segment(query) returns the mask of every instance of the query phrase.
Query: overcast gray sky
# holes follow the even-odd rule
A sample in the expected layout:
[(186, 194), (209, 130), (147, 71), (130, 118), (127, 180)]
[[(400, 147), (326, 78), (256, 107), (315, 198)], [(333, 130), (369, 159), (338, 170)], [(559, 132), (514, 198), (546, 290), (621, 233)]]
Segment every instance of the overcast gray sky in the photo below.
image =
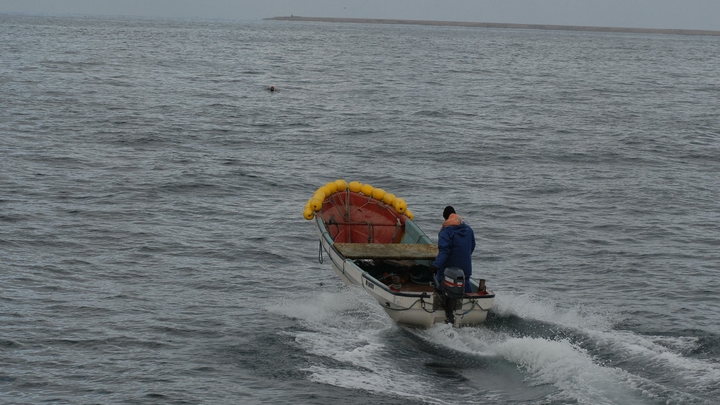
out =
[(215, 18), (237, 20), (256, 20), (268, 17), (294, 15), (299, 16), (410, 19), (483, 22), (603, 26), (622, 27), (720, 30), (720, 0), (333, 0), (99, 0), (0, 0), (0, 13), (77, 14)]

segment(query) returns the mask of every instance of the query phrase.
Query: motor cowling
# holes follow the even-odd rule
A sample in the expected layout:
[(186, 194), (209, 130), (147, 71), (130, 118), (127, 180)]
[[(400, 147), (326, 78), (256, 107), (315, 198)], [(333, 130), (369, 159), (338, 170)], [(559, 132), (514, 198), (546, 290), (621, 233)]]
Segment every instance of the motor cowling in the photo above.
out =
[(449, 298), (462, 298), (465, 291), (465, 279), (463, 270), (456, 267), (449, 267), (445, 269), (443, 279), (440, 284), (440, 288)]

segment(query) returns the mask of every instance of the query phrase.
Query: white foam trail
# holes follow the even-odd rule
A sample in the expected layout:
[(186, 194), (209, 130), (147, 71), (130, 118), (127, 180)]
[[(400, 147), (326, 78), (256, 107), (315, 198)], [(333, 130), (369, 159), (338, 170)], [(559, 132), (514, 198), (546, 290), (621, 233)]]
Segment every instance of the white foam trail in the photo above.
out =
[(390, 394), (402, 397), (422, 400), (431, 403), (442, 404), (446, 402), (430, 398), (428, 390), (429, 381), (424, 380), (421, 376), (409, 374), (402, 371), (392, 362), (392, 357), (384, 345), (379, 342), (380, 338), (377, 333), (358, 334), (357, 331), (347, 331), (336, 330), (317, 332), (304, 332), (296, 334), (296, 341), (306, 352), (333, 359), (342, 363), (346, 368), (338, 368), (316, 365), (304, 369), (312, 374), (309, 378), (313, 381), (351, 389), (360, 389), (385, 395)]
[(284, 301), (278, 304), (267, 306), (265, 309), (271, 312), (307, 322), (313, 324), (322, 323), (326, 321), (332, 321), (339, 313), (357, 308), (359, 303), (356, 295), (350, 291), (342, 293), (321, 293), (311, 297)]
[(599, 365), (586, 351), (566, 340), (557, 341), (527, 337), (515, 338), (501, 332), (495, 332), (481, 328), (472, 328), (454, 329), (445, 325), (436, 325), (425, 331), (416, 331), (418, 335), (426, 337), (429, 341), (458, 351), (484, 356), (499, 357), (516, 364), (529, 375), (529, 382), (534, 385), (552, 384), (559, 392), (551, 399), (563, 401), (576, 401), (581, 404), (645, 404), (632, 385), (627, 383), (628, 376), (624, 371)]
[(609, 330), (618, 319), (616, 314), (602, 313), (586, 309), (582, 307), (560, 308), (552, 301), (544, 300), (534, 295), (522, 294), (504, 293), (496, 297), (493, 312), (499, 315), (515, 315), (521, 318), (535, 320), (547, 323), (552, 323), (579, 330), (587, 329), (600, 330)]
[(323, 293), (314, 297), (267, 307), (272, 312), (302, 320), (312, 330), (288, 332), (295, 340), (299, 347), (306, 352), (339, 362), (343, 368), (317, 364), (306, 368), (312, 381), (350, 389), (359, 389), (386, 395), (391, 395), (419, 400), (433, 404), (448, 404), (442, 400), (433, 398), (431, 381), (425, 376), (403, 372), (394, 361), (394, 357), (384, 343), (383, 334), (388, 328), (395, 328), (394, 324), (372, 298), (359, 289), (347, 289), (340, 293)]
[(443, 405), (448, 403), (427, 396), (423, 394), (412, 393), (408, 388), (407, 383), (398, 388), (396, 381), (388, 380), (386, 375), (369, 372), (360, 372), (355, 370), (337, 369), (330, 369), (314, 366), (305, 370), (311, 372), (311, 380), (317, 382), (350, 389), (360, 389), (385, 395), (390, 394), (401, 397), (415, 399), (431, 404)]
[[(446, 403), (427, 376), (403, 372), (384, 343), (383, 332), (395, 326), (374, 300), (359, 290), (351, 288), (338, 293), (325, 293), (267, 308), (272, 312), (298, 319), (307, 324), (310, 331), (292, 332), (299, 346), (309, 353), (335, 360), (344, 366), (313, 365), (307, 368), (311, 380), (341, 387), (417, 399), (431, 403)], [(580, 404), (642, 404), (665, 398), (671, 403), (702, 403), (707, 402), (693, 394), (677, 391), (596, 359), (584, 349), (568, 340), (538, 337), (519, 337), (481, 327), (456, 329), (443, 324), (413, 332), (430, 343), (470, 355), (502, 358), (517, 365), (528, 374), (528, 382), (537, 385), (553, 385), (558, 391), (549, 400), (576, 402)], [(503, 294), (498, 296), (494, 310), (499, 315), (515, 315), (523, 319), (553, 324), (573, 330), (624, 358), (632, 359), (633, 363), (657, 369), (660, 374), (673, 376), (688, 381), (686, 385), (701, 392), (716, 392), (720, 377), (717, 366), (701, 360), (684, 357), (681, 353), (694, 347), (696, 339), (636, 335), (631, 332), (613, 330), (612, 314), (597, 313), (580, 308), (558, 308), (555, 304), (526, 295)]]
[[(685, 357), (682, 353), (695, 347), (698, 339), (686, 337), (667, 337), (638, 335), (628, 331), (619, 331), (612, 328), (615, 316), (613, 314), (592, 312), (581, 308), (560, 309), (552, 302), (544, 301), (530, 295), (520, 294), (503, 294), (496, 300), (497, 304), (493, 310), (500, 315), (514, 315), (527, 319), (556, 324), (562, 327), (576, 330), (592, 339), (599, 346), (605, 346), (621, 357), (643, 365), (643, 368), (652, 368), (664, 374), (671, 374), (676, 379), (684, 379), (689, 387), (702, 392), (717, 391), (720, 386), (720, 368), (716, 365), (703, 360)], [(653, 396), (646, 388), (653, 385), (658, 391), (663, 388), (639, 377), (628, 375), (622, 377), (631, 385), (646, 387), (643, 394)], [(676, 393), (683, 398), (690, 394)]]
[(499, 355), (523, 368), (533, 375), (533, 382), (537, 384), (552, 384), (560, 390), (562, 396), (576, 400), (582, 404), (624, 404), (643, 403), (633, 391), (631, 387), (623, 384), (626, 379), (626, 373), (614, 368), (609, 368), (596, 364), (593, 358), (582, 349), (565, 340), (555, 341), (533, 338), (511, 338), (497, 345), (495, 349)]
[(551, 384), (558, 389), (559, 400), (573, 400), (583, 404), (645, 403), (663, 397), (679, 403), (703, 403), (707, 401), (696, 396), (698, 392), (717, 392), (720, 381), (720, 373), (717, 366), (706, 361), (684, 357), (682, 352), (693, 348), (698, 339), (682, 337), (663, 337), (638, 335), (631, 332), (614, 330), (612, 314), (597, 313), (580, 308), (558, 308), (554, 303), (541, 300), (529, 295), (500, 294), (493, 311), (500, 315), (514, 315), (526, 320), (555, 324), (560, 328), (574, 330), (580, 335), (587, 337), (599, 347), (605, 347), (623, 359), (629, 359), (642, 368), (653, 368), (660, 374), (687, 381), (685, 385), (693, 393), (677, 391), (595, 358), (584, 349), (567, 339), (511, 336), (501, 331), (495, 332), (485, 328), (452, 329), (444, 325), (436, 325), (429, 329), (417, 333), (431, 342), (457, 351), (484, 356), (497, 356), (516, 364), (528, 373), (533, 384)]
[[(683, 338), (674, 338), (637, 335), (631, 332), (623, 331), (597, 331), (587, 330), (587, 334), (601, 343), (612, 347), (613, 352), (621, 354), (624, 359), (642, 363), (649, 367), (662, 370), (684, 380), (697, 390), (717, 389), (720, 385), (720, 369), (717, 364), (712, 364), (706, 361), (686, 357), (675, 351), (679, 349), (687, 350), (689, 344), (697, 344), (697, 339)], [(672, 342), (672, 348), (665, 347)]]

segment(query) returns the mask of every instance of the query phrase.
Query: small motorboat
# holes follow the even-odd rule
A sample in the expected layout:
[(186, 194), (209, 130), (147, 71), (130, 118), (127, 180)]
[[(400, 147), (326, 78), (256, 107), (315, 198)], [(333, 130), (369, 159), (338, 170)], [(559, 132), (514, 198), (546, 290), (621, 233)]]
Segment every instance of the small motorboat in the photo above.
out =
[(438, 253), (438, 248), (412, 220), (413, 215), (407, 208), (405, 201), (381, 189), (357, 182), (346, 183), (343, 179), (321, 186), (305, 207), (304, 218), (314, 221), (321, 245), (320, 262), (323, 249), (331, 261), (333, 269), (345, 284), (362, 288), (373, 297), (396, 323), (409, 326), (426, 328), (436, 323), (449, 323), (456, 326), (477, 325), (484, 322), (493, 304), (495, 295), (485, 287), (485, 280), (469, 280), (472, 288), (472, 293), (464, 293), (464, 275), (461, 269), (451, 267), (445, 270), (444, 280), (437, 282), (429, 267)]

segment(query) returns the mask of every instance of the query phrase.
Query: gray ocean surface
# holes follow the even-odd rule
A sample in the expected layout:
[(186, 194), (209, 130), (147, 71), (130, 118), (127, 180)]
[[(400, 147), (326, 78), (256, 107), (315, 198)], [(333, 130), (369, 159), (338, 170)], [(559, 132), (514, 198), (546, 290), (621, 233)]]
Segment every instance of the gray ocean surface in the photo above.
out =
[[(0, 15), (0, 404), (18, 404), (718, 404), (720, 388), (720, 37), (386, 25)], [(318, 241), (312, 224), (302, 218), (303, 206), (319, 186), (337, 179), (368, 183), (404, 198), (420, 226), (436, 241), (444, 205), (452, 204), (477, 233), (474, 270), (497, 295), (495, 308), (481, 327), (453, 329), (441, 324), (420, 331), (396, 326), (368, 294), (341, 284), (328, 263), (318, 263)]]

